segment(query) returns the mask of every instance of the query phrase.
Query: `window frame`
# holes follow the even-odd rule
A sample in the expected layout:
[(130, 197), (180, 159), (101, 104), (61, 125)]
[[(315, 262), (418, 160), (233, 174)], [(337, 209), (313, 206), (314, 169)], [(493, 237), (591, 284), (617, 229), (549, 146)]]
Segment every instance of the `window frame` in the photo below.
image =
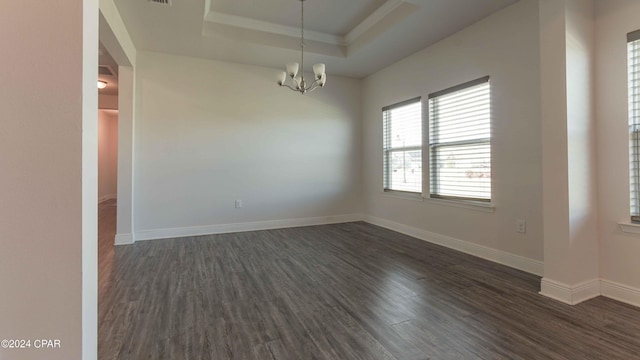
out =
[(640, 76), (636, 78), (631, 79), (631, 66), (640, 64), (640, 53), (636, 59), (638, 61), (632, 65), (629, 61), (630, 57), (631, 44), (634, 43), (638, 46), (638, 51), (640, 51), (640, 29), (627, 34), (627, 69), (628, 102), (629, 150), (629, 157), (630, 203), (630, 219), (632, 223), (640, 223), (640, 114), (634, 112), (640, 111), (640, 106), (634, 107), (633, 102), (633, 98), (640, 97)]
[[(422, 97), (420, 96), (382, 107), (383, 123), (382, 121), (383, 139), (383, 184), (382, 188), (384, 193), (389, 193), (410, 196), (417, 196), (421, 197), (424, 192), (424, 145), (425, 141), (424, 134), (424, 105), (422, 102)], [(386, 133), (390, 127), (387, 123), (387, 118), (385, 114), (388, 111), (416, 103), (420, 104), (420, 117), (419, 121), (421, 136), (420, 135), (421, 142), (419, 146), (415, 146), (391, 147), (387, 142), (390, 138)], [(391, 163), (391, 154), (395, 152), (406, 152), (409, 151), (418, 151), (422, 154), (421, 159), (421, 169), (420, 192), (401, 190), (391, 188), (389, 182), (392, 177), (390, 172), (392, 168)]]
[(491, 206), (493, 201), (493, 179), (490, 180), (490, 198), (484, 198), (457, 196), (443, 195), (437, 192), (439, 182), (437, 160), (438, 150), (443, 148), (479, 145), (488, 145), (489, 149), (490, 167), (491, 174), (493, 166), (492, 155), (491, 135), (492, 123), (491, 88), (490, 76), (485, 76), (480, 78), (473, 80), (439, 91), (429, 94), (427, 103), (428, 131), (430, 135), (438, 129), (432, 129), (431, 103), (433, 99), (463, 90), (486, 83), (489, 85), (489, 128), (490, 133), (488, 138), (479, 138), (471, 140), (444, 142), (432, 142), (432, 136), (428, 137), (429, 185), (429, 198), (441, 201), (445, 201)]

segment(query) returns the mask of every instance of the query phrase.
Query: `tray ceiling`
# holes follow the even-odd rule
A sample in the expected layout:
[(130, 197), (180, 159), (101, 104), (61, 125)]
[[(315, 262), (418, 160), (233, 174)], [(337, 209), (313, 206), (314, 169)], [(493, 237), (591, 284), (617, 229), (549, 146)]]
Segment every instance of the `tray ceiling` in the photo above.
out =
[[(367, 76), (466, 27), (519, 0), (305, 0), (305, 52), (309, 52), (309, 62), (326, 62), (328, 73), (356, 77)], [(172, 0), (171, 5), (163, 5), (145, 0), (115, 0), (119, 10), (136, 46), (140, 49), (279, 68), (287, 62), (298, 60), (300, 44), (300, 1), (293, 0)]]

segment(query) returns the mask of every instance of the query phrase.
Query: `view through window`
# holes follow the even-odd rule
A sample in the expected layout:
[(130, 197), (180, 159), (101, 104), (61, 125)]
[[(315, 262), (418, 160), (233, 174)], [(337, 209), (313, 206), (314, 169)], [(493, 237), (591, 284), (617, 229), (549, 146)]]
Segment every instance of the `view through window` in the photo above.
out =
[(414, 193), (422, 193), (422, 144), (423, 140), (422, 123), (422, 111), (421, 100), (419, 97), (383, 108), (383, 132), (384, 168), (384, 191), (400, 191)]

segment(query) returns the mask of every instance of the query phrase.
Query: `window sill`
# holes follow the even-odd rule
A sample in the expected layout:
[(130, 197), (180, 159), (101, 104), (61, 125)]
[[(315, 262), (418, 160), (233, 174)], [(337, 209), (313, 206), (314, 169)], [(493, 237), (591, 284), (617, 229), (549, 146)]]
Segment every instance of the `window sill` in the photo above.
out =
[(495, 211), (495, 206), (491, 203), (487, 203), (466, 201), (448, 200), (431, 198), (427, 198), (427, 201), (436, 204), (455, 207), (464, 208), (477, 211), (487, 212), (494, 213)]
[(385, 196), (395, 198), (410, 200), (416, 201), (420, 201), (420, 202), (424, 201), (424, 198), (421, 193), (413, 193), (397, 191), (384, 191), (382, 192), (383, 196)]
[(640, 224), (637, 224), (629, 222), (619, 222), (618, 224), (621, 229), (624, 233), (635, 234), (636, 234), (640, 235)]

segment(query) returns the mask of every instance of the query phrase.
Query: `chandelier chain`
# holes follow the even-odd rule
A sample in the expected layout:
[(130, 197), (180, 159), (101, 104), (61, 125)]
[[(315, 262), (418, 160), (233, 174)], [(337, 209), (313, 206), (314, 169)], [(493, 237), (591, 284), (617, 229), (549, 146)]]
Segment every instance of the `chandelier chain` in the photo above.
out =
[(305, 47), (304, 40), (304, 0), (301, 0), (301, 67), (302, 71), (301, 76), (302, 82), (304, 85), (304, 45)]

